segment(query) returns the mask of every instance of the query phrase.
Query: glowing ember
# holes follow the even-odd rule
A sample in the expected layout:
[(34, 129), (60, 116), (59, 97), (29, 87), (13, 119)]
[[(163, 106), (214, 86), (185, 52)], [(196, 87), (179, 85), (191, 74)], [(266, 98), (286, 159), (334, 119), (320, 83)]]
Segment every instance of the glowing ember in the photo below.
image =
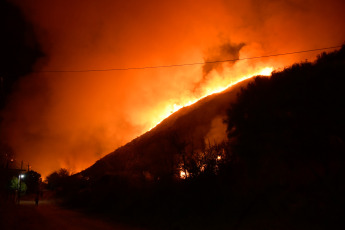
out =
[(265, 67), (267, 68), (263, 68), (258, 75), (266, 76), (270, 76), (273, 70), (273, 68), (271, 67)]
[(187, 173), (185, 171), (181, 170), (180, 173), (180, 178), (182, 179), (186, 179), (189, 175), (188, 170)]

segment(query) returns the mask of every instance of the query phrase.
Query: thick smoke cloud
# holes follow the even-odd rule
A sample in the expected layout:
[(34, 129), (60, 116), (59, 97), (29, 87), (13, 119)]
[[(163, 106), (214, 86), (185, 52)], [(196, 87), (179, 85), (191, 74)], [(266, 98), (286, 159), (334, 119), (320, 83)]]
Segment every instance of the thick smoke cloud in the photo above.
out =
[[(207, 51), (205, 59), (204, 57), (205, 63), (203, 66), (203, 78), (207, 78), (205, 77), (213, 70), (222, 71), (224, 62), (218, 62), (216, 61), (231, 60), (235, 60), (239, 59), (239, 55), (240, 51), (243, 47), (245, 45), (244, 43), (236, 44), (231, 44), (230, 42), (226, 42), (226, 43), (220, 45), (220, 46), (212, 48), (208, 50)], [(236, 61), (229, 61), (224, 63), (231, 67)]]
[[(244, 75), (254, 73), (265, 67), (281, 68), (296, 61), (312, 60), (317, 53), (311, 53), (236, 62), (231, 65), (197, 65), (181, 67), (153, 69), (120, 71), (53, 73), (43, 71), (58, 70), (89, 70), (136, 67), (202, 62), (216, 58), (236, 58), (266, 55), (337, 45), (345, 41), (344, 14), (345, 2), (340, 0), (318, 1), (293, 0), (194, 1), (133, 1), (88, 0), (80, 1), (58, 0), (45, 1), (41, 0), (13, 0), (23, 12), (26, 19), (32, 23), (40, 45), (46, 55), (37, 62), (35, 68), (36, 73), (29, 75), (21, 80), (11, 98), (5, 111), (0, 134), (13, 148), (18, 158), (29, 162), (35, 170), (45, 175), (61, 167), (67, 167), (75, 171), (88, 167), (98, 159), (146, 131), (172, 111), (175, 104), (180, 105), (206, 93), (211, 89), (226, 85)], [(194, 90), (199, 83), (198, 92)]]
[(0, 44), (1, 49), (0, 58), (0, 109), (3, 109), (7, 98), (11, 91), (16, 81), (27, 74), (31, 73), (33, 66), (39, 57), (43, 56), (33, 30), (33, 26), (25, 19), (21, 11), (14, 5), (9, 2), (1, 0), (0, 3), (0, 31), (1, 29)]
[[(212, 71), (216, 71), (221, 76), (223, 72), (223, 66), (229, 68), (233, 66), (239, 58), (240, 51), (245, 45), (244, 43), (234, 44), (228, 41), (223, 43), (217, 46), (209, 48), (204, 54), (204, 60), (205, 64), (202, 67), (202, 79), (196, 83), (193, 89), (193, 94), (200, 95), (200, 89), (204, 86), (202, 85), (208, 84), (208, 80), (209, 80), (208, 76)], [(230, 60), (227, 62), (222, 62), (226, 60)]]

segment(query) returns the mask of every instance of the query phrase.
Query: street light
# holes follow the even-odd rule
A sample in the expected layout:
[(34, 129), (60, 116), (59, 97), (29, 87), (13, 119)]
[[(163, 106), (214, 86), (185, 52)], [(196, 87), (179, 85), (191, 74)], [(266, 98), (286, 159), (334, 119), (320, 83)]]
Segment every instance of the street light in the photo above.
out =
[(19, 174), (18, 177), (18, 195), (17, 193), (18, 197), (18, 205), (20, 203), (20, 199), (21, 187), (21, 178), (22, 180), (25, 176), (25, 174)]
[(18, 177), (18, 189), (20, 189), (21, 183), (21, 178), (22, 180), (25, 176), (25, 174), (19, 174)]

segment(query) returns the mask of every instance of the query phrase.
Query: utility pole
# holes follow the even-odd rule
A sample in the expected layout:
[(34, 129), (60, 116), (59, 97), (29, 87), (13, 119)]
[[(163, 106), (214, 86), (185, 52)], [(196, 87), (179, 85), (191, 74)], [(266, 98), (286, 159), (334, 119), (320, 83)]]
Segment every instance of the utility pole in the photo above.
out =
[(21, 162), (21, 171), (23, 168), (23, 159)]

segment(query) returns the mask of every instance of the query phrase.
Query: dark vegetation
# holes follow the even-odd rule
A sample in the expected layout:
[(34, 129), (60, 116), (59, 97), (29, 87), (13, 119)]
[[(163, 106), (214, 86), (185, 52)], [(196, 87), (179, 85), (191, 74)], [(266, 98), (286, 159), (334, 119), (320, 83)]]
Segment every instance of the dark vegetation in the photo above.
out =
[[(271, 78), (258, 76), (239, 92), (236, 102), (232, 103), (227, 113), (228, 141), (220, 144), (210, 144), (201, 148), (194, 148), (192, 143), (182, 141), (175, 135), (170, 136), (169, 141), (173, 143), (175, 154), (171, 159), (174, 171), (167, 176), (144, 175), (143, 180), (125, 175), (110, 173), (95, 177), (84, 172), (64, 178), (59, 186), (60, 195), (65, 198), (65, 206), (82, 208), (94, 212), (108, 215), (115, 220), (123, 220), (143, 226), (160, 229), (344, 229), (345, 187), (345, 83), (345, 46), (341, 50), (328, 54), (324, 53), (320, 55), (315, 63), (304, 62), (287, 68), (283, 71), (273, 73)], [(178, 178), (181, 172), (185, 174), (185, 178)], [(131, 162), (118, 162), (118, 164), (131, 164)]]
[[(17, 169), (5, 168), (0, 167), (0, 176), (1, 181), (0, 196), (0, 205), (11, 205), (15, 204), (19, 202), (21, 196), (25, 195), (40, 194), (43, 190), (43, 185), (41, 179), (41, 175), (33, 170), (28, 171), (22, 170)], [(22, 177), (19, 176), (22, 175)]]

